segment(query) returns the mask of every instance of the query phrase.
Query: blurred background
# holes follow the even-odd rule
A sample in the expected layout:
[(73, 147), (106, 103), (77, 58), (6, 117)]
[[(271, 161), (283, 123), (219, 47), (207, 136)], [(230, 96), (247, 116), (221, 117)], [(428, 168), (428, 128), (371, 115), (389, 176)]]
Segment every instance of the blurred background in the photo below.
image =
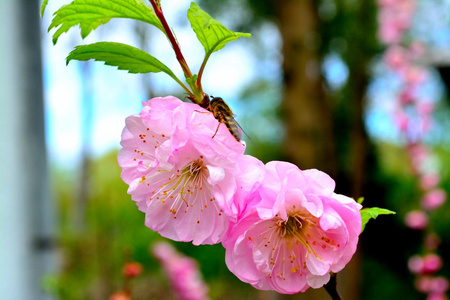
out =
[[(199, 6), (232, 30), (252, 33), (252, 38), (235, 41), (213, 55), (205, 71), (203, 87), (208, 94), (224, 98), (237, 116), (237, 120), (252, 141), (247, 141), (247, 152), (264, 161), (287, 160), (303, 169), (316, 168), (329, 173), (336, 181), (336, 192), (356, 198), (364, 197), (364, 206), (384, 207), (397, 212), (396, 216), (382, 216), (367, 225), (353, 261), (338, 276), (338, 287), (345, 299), (426, 299), (415, 276), (408, 268), (408, 261), (412, 255), (438, 254), (444, 263), (435, 276), (450, 278), (450, 205), (447, 201), (438, 208), (423, 209), (423, 198), (430, 189), (448, 194), (450, 190), (450, 99), (448, 91), (450, 80), (450, 0), (407, 1), (293, 0), (198, 0)], [(182, 76), (169, 44), (158, 30), (127, 20), (113, 20), (81, 40), (78, 28), (73, 28), (53, 46), (51, 33), (46, 33), (53, 13), (67, 1), (50, 1), (43, 18), (39, 19), (39, 0), (0, 0), (0, 144), (0, 290), (6, 299), (106, 299), (130, 285), (134, 299), (177, 299), (166, 274), (152, 252), (153, 244), (164, 239), (144, 226), (144, 214), (138, 211), (121, 180), (116, 158), (125, 117), (140, 111), (141, 102), (156, 96), (173, 95), (185, 100), (184, 92), (164, 74), (132, 75), (97, 62), (72, 62), (66, 67), (65, 58), (74, 46), (102, 40), (124, 42), (148, 51)], [(258, 291), (234, 277), (226, 268), (222, 245), (194, 247), (187, 243), (172, 243), (178, 251), (196, 259), (211, 299), (329, 299), (323, 289), (287, 296)], [(162, 7), (192, 70), (199, 69), (204, 52), (186, 18), (189, 0), (162, 0)], [(428, 226), (412, 225), (404, 220), (411, 211), (425, 212)], [(142, 265), (142, 273), (129, 281), (121, 270), (130, 261)], [(411, 15), (396, 32), (382, 31), (383, 26), (405, 13)], [(406, 59), (420, 69), (420, 75), (408, 73), (407, 80), (399, 67)], [(381, 11), (396, 2), (415, 3), (391, 14)], [(409, 50), (390, 61), (386, 50), (394, 45)], [(426, 120), (415, 115), (420, 102), (429, 107)], [(435, 183), (424, 188), (423, 173), (435, 175)], [(403, 94), (414, 83), (413, 96)], [(433, 247), (425, 243), (435, 236)], [(410, 58), (416, 44), (415, 58)]]

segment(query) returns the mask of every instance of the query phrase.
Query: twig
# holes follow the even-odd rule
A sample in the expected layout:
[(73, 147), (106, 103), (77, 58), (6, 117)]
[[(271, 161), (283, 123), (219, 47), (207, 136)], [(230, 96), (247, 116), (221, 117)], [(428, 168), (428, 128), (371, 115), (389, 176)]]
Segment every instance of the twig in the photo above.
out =
[(324, 287), (333, 300), (343, 300), (343, 299), (337, 290), (337, 284), (336, 273), (331, 273), (331, 275), (330, 279), (328, 283), (324, 285)]
[(186, 77), (187, 78), (193, 77), (192, 76), (192, 74), (187, 64), (176, 40), (171, 29), (170, 28), (166, 20), (160, 5), (160, 2), (156, 0), (149, 0), (153, 8), (156, 15), (160, 21), (175, 52), (177, 60), (179, 61), (180, 65), (182, 68)]

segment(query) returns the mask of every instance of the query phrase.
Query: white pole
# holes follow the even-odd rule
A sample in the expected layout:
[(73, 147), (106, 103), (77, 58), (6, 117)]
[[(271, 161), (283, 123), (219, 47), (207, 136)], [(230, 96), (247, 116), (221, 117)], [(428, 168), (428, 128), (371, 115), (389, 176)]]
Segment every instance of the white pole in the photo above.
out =
[(0, 298), (15, 300), (49, 299), (41, 289), (42, 275), (52, 268), (52, 248), (53, 212), (49, 197), (45, 142), (40, 39), (39, 18), (39, 0), (0, 0), (0, 197)]

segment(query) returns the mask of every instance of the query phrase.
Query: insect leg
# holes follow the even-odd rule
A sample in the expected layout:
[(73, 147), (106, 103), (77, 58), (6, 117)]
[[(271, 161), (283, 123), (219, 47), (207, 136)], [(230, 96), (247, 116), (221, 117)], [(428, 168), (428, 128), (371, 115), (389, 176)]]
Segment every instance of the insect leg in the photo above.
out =
[(217, 133), (219, 129), (219, 127), (221, 123), (219, 121), (219, 123), (213, 136), (211, 137), (214, 138)]

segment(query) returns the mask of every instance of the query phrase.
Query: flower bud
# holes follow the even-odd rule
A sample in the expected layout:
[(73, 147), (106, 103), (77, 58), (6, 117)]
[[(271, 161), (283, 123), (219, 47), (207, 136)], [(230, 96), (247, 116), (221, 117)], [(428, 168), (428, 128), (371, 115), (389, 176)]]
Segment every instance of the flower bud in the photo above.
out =
[(142, 265), (139, 263), (135, 262), (131, 262), (125, 264), (122, 271), (124, 275), (125, 276), (130, 278), (135, 277), (141, 274), (142, 272)]

